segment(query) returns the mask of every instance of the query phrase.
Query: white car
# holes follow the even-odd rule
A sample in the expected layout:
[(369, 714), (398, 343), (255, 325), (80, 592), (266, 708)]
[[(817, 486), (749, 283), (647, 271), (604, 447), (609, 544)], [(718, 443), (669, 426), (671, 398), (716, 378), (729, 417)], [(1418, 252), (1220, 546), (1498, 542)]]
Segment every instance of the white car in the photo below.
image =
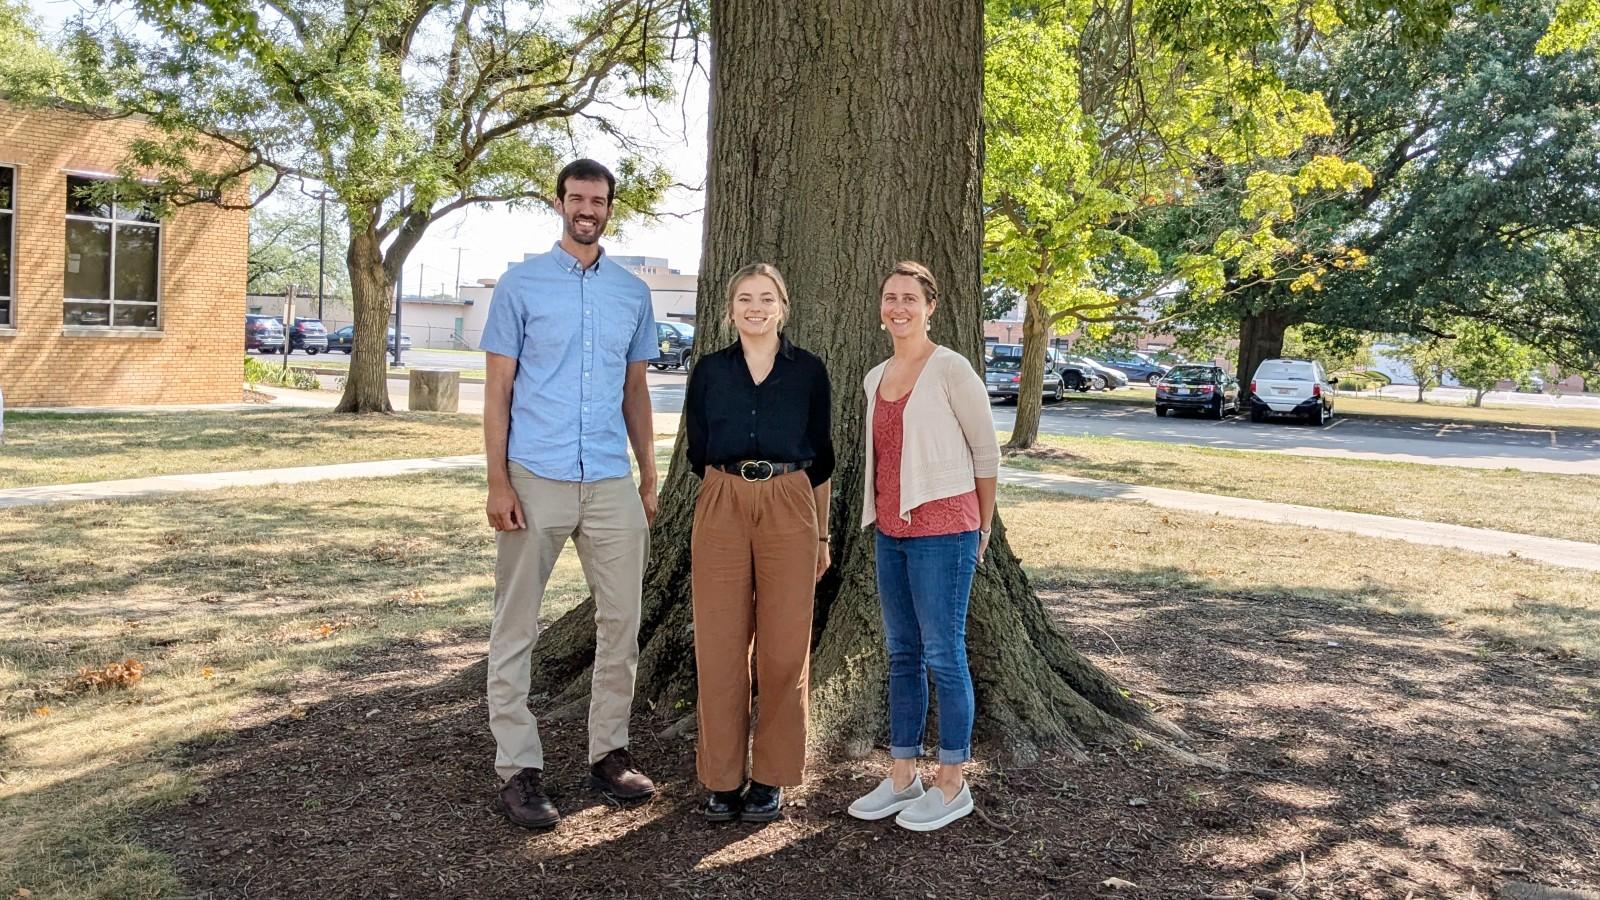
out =
[(1334, 412), (1333, 386), (1337, 384), (1337, 378), (1329, 378), (1319, 363), (1310, 360), (1277, 358), (1265, 360), (1258, 367), (1249, 385), (1251, 416), (1252, 422), (1261, 422), (1271, 415), (1294, 416), (1320, 427), (1330, 421)]

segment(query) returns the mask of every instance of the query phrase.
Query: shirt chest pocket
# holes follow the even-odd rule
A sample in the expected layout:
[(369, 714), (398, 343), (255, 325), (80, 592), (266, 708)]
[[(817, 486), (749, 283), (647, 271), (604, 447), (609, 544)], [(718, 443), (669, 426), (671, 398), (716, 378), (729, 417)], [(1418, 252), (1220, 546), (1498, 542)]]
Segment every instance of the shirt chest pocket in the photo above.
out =
[(606, 297), (602, 296), (593, 299), (589, 306), (595, 321), (594, 329), (585, 328), (585, 341), (592, 341), (595, 352), (607, 360), (619, 364), (625, 363), (632, 341), (639, 325), (639, 309), (633, 304), (618, 297)]

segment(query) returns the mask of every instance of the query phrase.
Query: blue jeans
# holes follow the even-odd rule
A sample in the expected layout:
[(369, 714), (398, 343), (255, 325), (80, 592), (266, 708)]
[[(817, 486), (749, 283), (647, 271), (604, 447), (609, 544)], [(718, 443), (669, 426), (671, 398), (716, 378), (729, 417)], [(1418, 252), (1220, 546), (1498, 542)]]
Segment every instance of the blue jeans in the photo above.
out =
[(979, 532), (902, 539), (885, 536), (880, 530), (876, 537), (876, 565), (889, 662), (889, 708), (891, 757), (920, 758), (927, 718), (927, 673), (931, 669), (938, 699), (939, 763), (956, 764), (968, 761), (974, 717), (974, 694), (966, 653), (966, 620), (979, 543)]

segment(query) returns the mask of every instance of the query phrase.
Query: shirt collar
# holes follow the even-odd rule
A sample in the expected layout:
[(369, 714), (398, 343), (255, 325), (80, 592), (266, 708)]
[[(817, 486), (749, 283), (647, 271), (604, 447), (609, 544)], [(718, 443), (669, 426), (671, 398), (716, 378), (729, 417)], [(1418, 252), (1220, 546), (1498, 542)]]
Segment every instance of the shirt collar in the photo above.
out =
[[(793, 360), (794, 346), (783, 332), (779, 334), (779, 355), (787, 359)], [(737, 338), (721, 352), (731, 357), (742, 357), (742, 342)]]
[(598, 274), (604, 258), (604, 247), (600, 247), (600, 254), (591, 268), (584, 270), (579, 260), (566, 251), (558, 240), (552, 245), (551, 256), (562, 270), (570, 274), (586, 271), (589, 274)]

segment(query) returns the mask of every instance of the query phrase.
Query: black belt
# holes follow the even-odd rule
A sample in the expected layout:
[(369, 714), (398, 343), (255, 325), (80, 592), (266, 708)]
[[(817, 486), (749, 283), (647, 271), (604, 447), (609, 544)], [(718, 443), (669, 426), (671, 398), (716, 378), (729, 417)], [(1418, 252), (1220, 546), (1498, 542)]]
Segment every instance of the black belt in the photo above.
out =
[(795, 463), (780, 463), (763, 460), (747, 460), (742, 462), (713, 464), (713, 468), (732, 474), (740, 476), (746, 480), (752, 482), (768, 480), (773, 477), (803, 470), (811, 465), (811, 460)]

